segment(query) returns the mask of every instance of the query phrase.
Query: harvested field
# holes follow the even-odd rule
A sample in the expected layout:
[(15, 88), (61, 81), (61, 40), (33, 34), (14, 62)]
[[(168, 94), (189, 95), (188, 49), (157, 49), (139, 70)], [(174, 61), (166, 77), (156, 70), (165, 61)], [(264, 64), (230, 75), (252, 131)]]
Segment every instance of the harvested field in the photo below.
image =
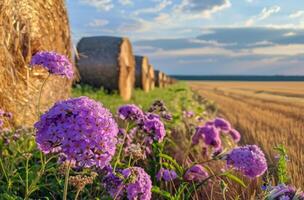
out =
[(258, 144), (263, 148), (267, 155), (270, 164), (273, 163), (275, 154), (273, 149), (276, 145), (283, 144), (287, 148), (290, 161), (288, 167), (291, 178), (291, 182), (295, 185), (301, 187), (304, 185), (304, 170), (303, 166), (304, 158), (304, 142), (303, 138), (304, 130), (304, 82), (191, 82), (191, 87), (203, 97), (207, 98), (215, 102), (219, 108), (220, 114), (230, 120), (233, 124), (242, 134), (242, 144)]

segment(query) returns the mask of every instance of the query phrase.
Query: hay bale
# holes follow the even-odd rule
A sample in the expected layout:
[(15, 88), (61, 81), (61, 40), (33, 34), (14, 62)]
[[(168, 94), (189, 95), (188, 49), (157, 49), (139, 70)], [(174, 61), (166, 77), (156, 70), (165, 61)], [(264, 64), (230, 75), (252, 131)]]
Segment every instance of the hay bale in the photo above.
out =
[(136, 65), (135, 80), (135, 85), (137, 88), (141, 88), (143, 91), (148, 92), (149, 92), (150, 88), (149, 71), (149, 62), (147, 57), (143, 56), (135, 56)]
[(169, 85), (168, 82), (168, 77), (164, 72), (163, 75), (163, 80), (162, 78), (163, 87), (167, 87)]
[(155, 86), (161, 88), (165, 87), (164, 86), (163, 81), (163, 74), (164, 76), (163, 72), (159, 71), (160, 70), (155, 70)]
[(95, 37), (86, 37), (81, 39), (77, 45), (77, 49), (79, 54), (79, 58), (77, 61), (77, 66), (80, 74), (81, 82), (91, 85), (95, 87), (103, 87), (108, 90), (117, 90), (121, 96), (124, 100), (130, 100), (134, 86), (135, 80), (135, 60), (133, 53), (131, 42), (126, 38), (102, 36), (97, 36)]
[(155, 76), (154, 69), (153, 65), (149, 65), (149, 70), (148, 71), (150, 86), (150, 90), (154, 90), (155, 86)]
[[(32, 55), (41, 50), (51, 50), (65, 55), (71, 59), (71, 39), (68, 19), (66, 10), (64, 0), (0, 0), (0, 81), (1, 85), (0, 92), (0, 106), (14, 114), (14, 120), (13, 125), (17, 126), (21, 125), (30, 126), (37, 120), (37, 101), (42, 83), (47, 76), (48, 72), (43, 69), (35, 69), (31, 70), (27, 67)], [(44, 88), (42, 96), (40, 110), (45, 110), (55, 102), (61, 99), (68, 98), (72, 82), (57, 76), (52, 76), (47, 82)]]

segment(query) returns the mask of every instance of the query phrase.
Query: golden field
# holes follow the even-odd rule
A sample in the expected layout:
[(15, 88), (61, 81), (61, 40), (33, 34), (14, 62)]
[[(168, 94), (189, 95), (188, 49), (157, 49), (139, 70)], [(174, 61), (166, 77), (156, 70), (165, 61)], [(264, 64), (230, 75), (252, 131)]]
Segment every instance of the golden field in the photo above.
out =
[(242, 135), (242, 144), (256, 144), (262, 147), (269, 160), (269, 164), (273, 163), (276, 154), (273, 149), (276, 145), (283, 144), (287, 149), (290, 162), (288, 163), (289, 173), (291, 177), (291, 182), (295, 185), (303, 188), (304, 184), (304, 93), (304, 82), (190, 82), (191, 87), (201, 96), (215, 102), (219, 110), (220, 115), (228, 119)]

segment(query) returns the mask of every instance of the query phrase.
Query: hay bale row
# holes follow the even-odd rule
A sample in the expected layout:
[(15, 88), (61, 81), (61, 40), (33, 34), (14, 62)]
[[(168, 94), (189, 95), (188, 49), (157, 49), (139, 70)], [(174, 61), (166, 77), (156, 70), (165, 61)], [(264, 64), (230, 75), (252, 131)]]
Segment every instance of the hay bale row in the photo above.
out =
[(102, 87), (107, 90), (112, 91), (118, 91), (124, 100), (128, 100), (131, 98), (134, 87), (139, 88), (146, 92), (152, 91), (155, 87), (164, 88), (169, 85), (174, 83), (173, 79), (164, 73), (158, 70), (154, 70), (154, 66), (149, 63), (149, 59), (145, 56), (133, 55), (132, 46), (129, 39), (125, 38), (106, 36), (96, 36), (94, 37), (86, 37), (81, 39), (77, 46), (78, 56), (76, 63), (80, 76), (81, 82), (98, 88)]
[(127, 38), (123, 38), (106, 36), (99, 36), (95, 37), (86, 37), (81, 39), (77, 45), (77, 49), (79, 57), (76, 61), (82, 83), (89, 84), (95, 87), (102, 87), (108, 90), (117, 90), (124, 100), (130, 100), (132, 93), (134, 87), (140, 88), (146, 92), (153, 90), (155, 86), (163, 88), (170, 84), (170, 78), (162, 72), (156, 71), (154, 73), (154, 67), (149, 62), (148, 58), (144, 56), (134, 56), (131, 43)]
[[(40, 92), (40, 88), (47, 75), (47, 71), (43, 69), (37, 69), (29, 70), (28, 64), (33, 54), (42, 50), (55, 51), (71, 58), (71, 40), (70, 31), (66, 8), (63, 0), (1, 0), (0, 3), (0, 107), (8, 111), (13, 113), (14, 117), (13, 125), (17, 126), (21, 125), (26, 126), (30, 126), (37, 120), (37, 100)], [(72, 82), (57, 76), (51, 76), (49, 80), (47, 81), (43, 91), (40, 108), (41, 111), (45, 110), (51, 106), (54, 102), (69, 97)]]

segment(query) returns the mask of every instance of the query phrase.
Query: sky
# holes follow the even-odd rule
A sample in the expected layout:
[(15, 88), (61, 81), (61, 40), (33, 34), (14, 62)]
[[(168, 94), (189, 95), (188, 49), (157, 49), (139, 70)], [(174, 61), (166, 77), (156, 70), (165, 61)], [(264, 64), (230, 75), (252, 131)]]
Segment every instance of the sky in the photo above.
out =
[(304, 0), (298, 0), (66, 0), (70, 21), (74, 46), (83, 37), (103, 35), (112, 36), (127, 37), (132, 41), (134, 55), (147, 55), (152, 65), (168, 74), (181, 75), (304, 75)]

